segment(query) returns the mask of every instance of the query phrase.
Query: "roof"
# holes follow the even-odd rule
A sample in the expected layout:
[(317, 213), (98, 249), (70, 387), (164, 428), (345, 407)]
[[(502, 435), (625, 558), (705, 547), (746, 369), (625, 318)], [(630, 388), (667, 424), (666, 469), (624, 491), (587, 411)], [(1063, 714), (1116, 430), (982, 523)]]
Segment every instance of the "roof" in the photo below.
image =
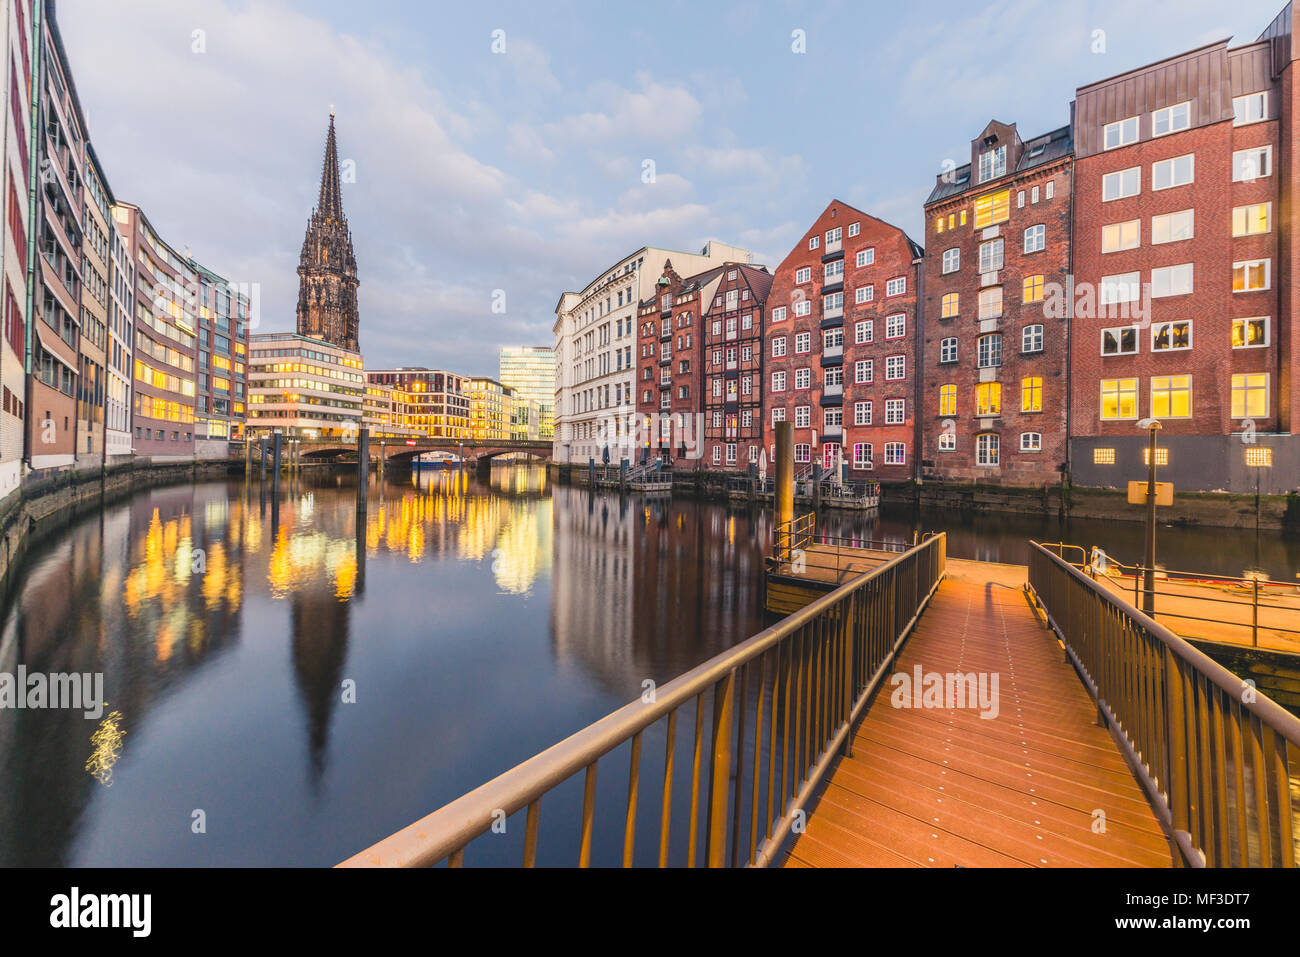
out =
[(971, 184), (971, 164), (967, 163), (937, 177), (935, 187), (925, 202), (926, 206), (966, 193), (976, 188), (983, 190), (1000, 181), (1023, 173), (1036, 167), (1051, 163), (1071, 155), (1073, 151), (1072, 128), (1069, 124), (1026, 141), (1017, 166), (998, 180), (977, 184)]

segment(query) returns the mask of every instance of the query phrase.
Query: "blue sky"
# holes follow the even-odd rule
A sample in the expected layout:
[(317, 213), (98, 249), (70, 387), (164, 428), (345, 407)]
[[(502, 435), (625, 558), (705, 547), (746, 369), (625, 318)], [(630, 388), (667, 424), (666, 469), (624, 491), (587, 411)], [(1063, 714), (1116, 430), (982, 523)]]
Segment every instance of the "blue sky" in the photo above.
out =
[[(991, 118), (1017, 123), (1025, 136), (1066, 124), (1074, 88), (1226, 36), (1252, 42), (1282, 7), (1280, 0), (1056, 3), (1014, 0), (983, 5), (964, 3), (444, 3), (320, 0), (59, 0), (59, 17), (90, 131), (117, 198), (140, 204), (166, 239), (233, 281), (260, 284), (263, 332), (293, 328), (298, 255), (316, 193), (329, 107), (335, 106), (341, 159), (355, 163), (355, 182), (343, 186), (360, 272), (361, 343), (367, 366), (422, 365), (495, 376), (498, 344), (550, 344), (555, 300), (642, 244), (697, 251), (710, 237), (743, 246), (773, 268), (831, 198), (839, 198), (922, 237), (921, 205), (945, 159), (965, 162), (971, 140)], [(494, 291), (505, 290), (506, 312), (492, 313)], [(806, 53), (792, 52), (794, 30), (804, 30)], [(645, 159), (655, 162), (655, 183), (641, 182)], [(491, 52), (496, 30), (504, 31), (505, 53)]]

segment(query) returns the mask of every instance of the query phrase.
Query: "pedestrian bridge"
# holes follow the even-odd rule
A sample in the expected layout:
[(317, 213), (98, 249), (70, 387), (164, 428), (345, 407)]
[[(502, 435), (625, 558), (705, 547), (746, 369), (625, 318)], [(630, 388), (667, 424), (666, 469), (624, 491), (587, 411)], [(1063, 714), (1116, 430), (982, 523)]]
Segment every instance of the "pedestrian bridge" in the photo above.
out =
[(1028, 569), (948, 561), (941, 533), (868, 568), (759, 633), (343, 862), (345, 866), (459, 866), (471, 864), (674, 866), (1295, 866), (1297, 832), (1293, 815), (1300, 720), (1046, 548), (1033, 542)]

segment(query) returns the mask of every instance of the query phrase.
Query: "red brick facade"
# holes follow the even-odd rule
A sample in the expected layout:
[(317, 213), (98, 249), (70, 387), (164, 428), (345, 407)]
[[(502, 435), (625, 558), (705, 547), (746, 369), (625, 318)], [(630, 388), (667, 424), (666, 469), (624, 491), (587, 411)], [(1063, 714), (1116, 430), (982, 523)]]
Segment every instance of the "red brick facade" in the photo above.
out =
[(815, 462), (828, 467), (840, 450), (851, 480), (905, 480), (914, 477), (918, 435), (917, 386), (920, 380), (917, 307), (921, 249), (899, 229), (836, 200), (826, 208), (776, 270), (768, 302), (768, 321), (764, 336), (765, 389), (764, 435), (769, 457), (774, 456), (774, 415), (794, 423), (797, 472)]
[(701, 335), (703, 342), (701, 395), (703, 399), (705, 441), (703, 463), (706, 468), (747, 471), (751, 461), (756, 462), (763, 443), (764, 375), (763, 335), (767, 298), (774, 277), (764, 267), (728, 263), (701, 291), (706, 298)]
[(1030, 485), (1061, 481), (1066, 460), (1068, 326), (1064, 311), (1047, 309), (1051, 289), (1064, 289), (1070, 270), (1071, 153), (1069, 127), (1023, 142), (1012, 125), (993, 122), (972, 143), (971, 164), (940, 175), (926, 207), (926, 223), (923, 429), (924, 435), (923, 478)]

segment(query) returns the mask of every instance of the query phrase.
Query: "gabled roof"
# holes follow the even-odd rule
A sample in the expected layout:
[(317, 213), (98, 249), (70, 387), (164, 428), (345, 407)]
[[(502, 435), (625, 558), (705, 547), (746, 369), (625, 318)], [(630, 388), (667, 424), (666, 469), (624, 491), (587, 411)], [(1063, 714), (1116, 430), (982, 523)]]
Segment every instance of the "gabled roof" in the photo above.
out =
[[(1067, 125), (1024, 142), (1024, 147), (1016, 167), (998, 180), (977, 184), (981, 191), (1008, 177), (1012, 177), (1035, 167), (1050, 163), (1073, 154), (1072, 126)], [(925, 202), (926, 206), (967, 192), (976, 187), (971, 182), (971, 164), (967, 163), (937, 177), (935, 187)], [(985, 134), (993, 124), (984, 129)]]

